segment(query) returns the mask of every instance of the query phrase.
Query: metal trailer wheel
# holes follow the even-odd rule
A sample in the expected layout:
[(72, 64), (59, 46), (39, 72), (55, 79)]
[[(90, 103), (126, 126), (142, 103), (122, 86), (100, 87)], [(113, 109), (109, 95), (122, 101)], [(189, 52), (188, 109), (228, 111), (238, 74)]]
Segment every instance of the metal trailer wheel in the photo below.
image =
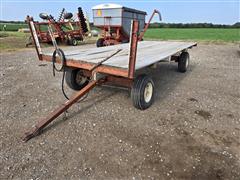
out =
[(149, 108), (152, 104), (154, 100), (154, 83), (152, 79), (152, 78), (147, 75), (139, 75), (134, 81), (133, 86), (131, 90), (131, 98), (134, 106), (138, 109), (143, 110)]
[(70, 44), (74, 46), (77, 46), (78, 45), (78, 41), (74, 38), (73, 37), (70, 41)]
[(103, 38), (99, 38), (96, 43), (96, 46), (99, 47), (103, 47), (104, 45), (104, 39)]
[(182, 52), (179, 58), (178, 63), (178, 71), (183, 73), (187, 71), (190, 61), (190, 57), (188, 52)]
[(89, 78), (82, 75), (84, 74), (82, 73), (81, 69), (67, 69), (66, 74), (66, 78), (65, 76), (66, 83), (71, 89), (76, 90), (80, 90), (86, 86), (89, 82)]

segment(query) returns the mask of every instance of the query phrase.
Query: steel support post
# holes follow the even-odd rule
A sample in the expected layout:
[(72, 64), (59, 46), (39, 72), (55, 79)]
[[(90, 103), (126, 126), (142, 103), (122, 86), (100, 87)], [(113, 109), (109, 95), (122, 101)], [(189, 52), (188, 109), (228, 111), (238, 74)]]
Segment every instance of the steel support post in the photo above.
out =
[(140, 21), (134, 20), (133, 19), (131, 28), (130, 45), (130, 50), (129, 59), (128, 74), (128, 78), (133, 79), (134, 77), (135, 67), (137, 51), (138, 38), (139, 22)]

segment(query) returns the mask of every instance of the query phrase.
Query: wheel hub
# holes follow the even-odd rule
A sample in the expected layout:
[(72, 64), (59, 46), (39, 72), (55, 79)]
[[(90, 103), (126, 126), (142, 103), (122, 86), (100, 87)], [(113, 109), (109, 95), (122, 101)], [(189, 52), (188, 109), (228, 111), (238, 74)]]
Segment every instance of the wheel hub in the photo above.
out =
[(150, 101), (152, 97), (153, 91), (153, 87), (152, 83), (148, 82), (145, 88), (144, 93), (144, 99), (146, 103), (150, 102)]
[(87, 81), (87, 77), (83, 76), (81, 72), (79, 71), (76, 76), (76, 83), (80, 85), (82, 85)]

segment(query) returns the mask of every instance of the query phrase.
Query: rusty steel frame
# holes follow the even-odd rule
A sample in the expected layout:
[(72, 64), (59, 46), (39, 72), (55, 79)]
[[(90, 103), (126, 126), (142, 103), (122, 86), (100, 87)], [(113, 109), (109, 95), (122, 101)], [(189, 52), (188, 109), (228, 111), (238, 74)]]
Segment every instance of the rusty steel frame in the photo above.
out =
[[(109, 27), (103, 26), (99, 26), (97, 27), (102, 28), (103, 31), (102, 36), (103, 40), (104, 38), (104, 45), (108, 46), (109, 45), (114, 45), (119, 44), (124, 41), (128, 41), (129, 39), (129, 37), (128, 37), (121, 32), (121, 26), (113, 26)], [(110, 28), (114, 31), (116, 35), (114, 36), (109, 35), (109, 29)]]
[[(114, 76), (128, 77), (128, 70), (120, 68), (112, 67), (104, 65), (102, 65), (97, 68), (97, 72), (105, 74), (116, 75)], [(74, 68), (79, 68), (84, 70), (88, 70), (90, 71), (95, 65), (95, 64), (82, 61), (78, 61), (71, 59), (67, 59), (66, 64), (66, 66)], [(42, 60), (45, 61), (52, 62), (52, 56), (48, 55), (42, 55)], [(56, 63), (60, 63), (60, 60), (57, 56), (56, 61)]]
[[(79, 29), (69, 30), (65, 32), (59, 36), (59, 30), (56, 32), (54, 32), (54, 35), (59, 37), (65, 40), (66, 36), (75, 37), (80, 37), (78, 38), (83, 39), (83, 35), (84, 36), (80, 26), (80, 22), (67, 22), (63, 21), (65, 22), (56, 22), (61, 26), (71, 23), (70, 24), (74, 26), (79, 26)], [(51, 38), (47, 31), (41, 31), (41, 26), (44, 25), (49, 25), (49, 22), (35, 22), (34, 20), (35, 27), (37, 27), (36, 29), (38, 36), (39, 36), (42, 43), (47, 43), (51, 42)], [(52, 25), (54, 24), (52, 23), (51, 23)]]
[[(118, 25), (101, 25), (97, 25), (95, 26), (101, 29), (102, 29), (102, 37), (104, 40), (104, 45), (108, 46), (109, 45), (114, 45), (119, 44), (124, 41), (126, 40), (127, 42), (129, 39), (129, 37), (128, 37), (121, 32), (122, 26)], [(159, 16), (159, 20), (161, 21), (162, 19), (160, 11), (159, 11), (155, 9), (154, 10), (150, 18), (146, 24), (145, 25), (143, 30), (140, 34), (138, 38), (139, 42), (140, 41), (142, 40), (145, 33), (149, 27), (150, 24), (155, 14), (158, 14)], [(110, 28), (113, 29), (116, 34), (116, 37), (111, 36), (107, 36), (107, 31), (108, 33)], [(104, 18), (108, 18), (110, 17), (106, 17)]]
[(62, 26), (70, 23), (68, 22), (70, 21), (66, 22), (58, 22), (56, 23), (51, 20), (48, 20), (48, 22), (42, 22), (34, 21), (33, 17), (31, 17), (27, 16), (26, 20), (28, 24), (30, 20), (34, 23), (35, 27), (37, 27), (39, 28), (36, 28), (37, 34), (40, 37), (41, 41), (41, 42), (46, 43), (51, 42), (51, 39), (47, 32), (43, 31), (40, 30), (40, 26), (43, 25), (49, 25), (49, 24), (53, 26), (56, 30), (57, 31), (53, 33), (56, 35), (60, 38), (63, 43), (67, 37), (73, 37), (79, 36), (81, 40), (82, 38), (83, 40), (84, 34), (82, 30), (81, 25), (82, 24), (78, 21), (74, 22), (71, 22), (72, 25), (77, 26), (80, 28), (78, 29), (61, 32), (60, 26)]
[[(76, 61), (67, 59), (66, 64), (66, 68), (80, 68), (83, 70), (83, 74), (88, 77), (93, 77), (91, 76), (96, 75), (99, 73), (104, 74), (99, 79), (97, 78), (89, 82), (89, 84), (87, 85), (70, 98), (70, 99), (50, 113), (48, 116), (42, 119), (31, 129), (25, 133), (23, 139), (24, 143), (40, 133), (44, 128), (60, 115), (63, 113), (92, 89), (97, 85), (107, 84), (111, 84), (125, 87), (130, 88), (132, 87), (135, 69), (136, 55), (137, 51), (138, 35), (139, 22), (135, 20), (132, 23), (132, 33), (130, 39), (130, 49), (129, 62), (129, 66), (128, 70), (124, 69), (116, 68), (99, 64), (96, 68), (96, 64), (89, 63)], [(39, 60), (44, 61), (52, 61), (52, 56), (45, 55), (39, 52), (38, 45), (39, 41), (35, 38), (32, 27), (30, 27), (31, 19), (28, 15), (28, 21), (30, 29), (34, 42), (38, 56)], [(57, 58), (55, 62), (60, 63), (60, 59)]]
[(133, 79), (135, 70), (136, 59), (137, 51), (138, 37), (138, 33), (139, 25), (138, 21), (133, 21), (131, 29), (132, 35), (131, 33), (130, 42), (130, 48), (129, 61), (129, 65), (128, 78)]
[(115, 85), (128, 88), (132, 88), (133, 82), (133, 80), (132, 79), (120, 77), (114, 76), (108, 75), (110, 76), (106, 76), (106, 80), (105, 84), (108, 84)]

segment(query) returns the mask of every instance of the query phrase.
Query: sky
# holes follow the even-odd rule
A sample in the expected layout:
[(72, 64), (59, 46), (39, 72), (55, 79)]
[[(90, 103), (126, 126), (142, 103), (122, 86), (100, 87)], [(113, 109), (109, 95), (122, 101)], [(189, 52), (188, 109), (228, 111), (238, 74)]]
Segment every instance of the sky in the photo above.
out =
[[(0, 0), (1, 10), (0, 16), (0, 20), (16, 20), (21, 21), (25, 20), (26, 15), (33, 16), (35, 20), (39, 20), (39, 13), (44, 12), (51, 14), (57, 17), (62, 8), (66, 8), (66, 11), (76, 13), (78, 7), (82, 7), (85, 13), (87, 13), (88, 17), (92, 20), (92, 12), (91, 8), (96, 5), (101, 4), (110, 3), (114, 3), (123, 5), (127, 7), (134, 8), (140, 10), (146, 11), (148, 13), (147, 20), (154, 9), (160, 10), (163, 19), (162, 22), (169, 23), (202, 23), (227, 24), (233, 24), (240, 21), (240, 5), (239, 0), (114, 0), (110, 1), (100, 0), (99, 1), (93, 0), (29, 0)], [(158, 18), (154, 17), (153, 22), (158, 22)]]

